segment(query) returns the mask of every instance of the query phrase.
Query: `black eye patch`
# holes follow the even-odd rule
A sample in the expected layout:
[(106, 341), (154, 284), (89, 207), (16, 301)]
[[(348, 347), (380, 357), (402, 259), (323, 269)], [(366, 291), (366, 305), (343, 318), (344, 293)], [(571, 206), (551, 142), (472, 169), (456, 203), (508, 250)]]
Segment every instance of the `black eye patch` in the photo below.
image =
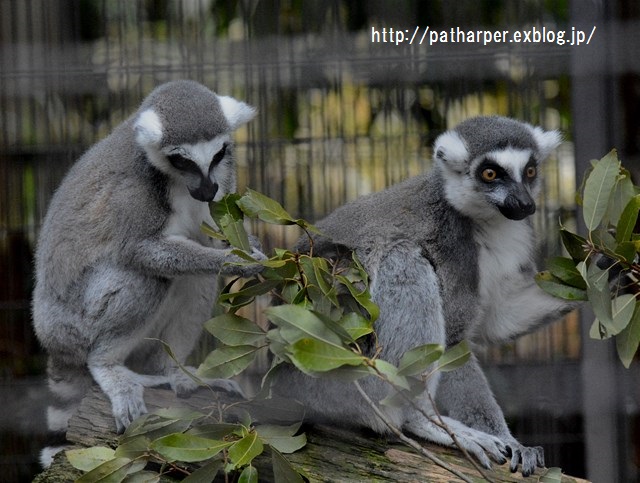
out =
[(172, 154), (167, 156), (170, 163), (174, 168), (180, 171), (187, 172), (194, 172), (199, 173), (200, 171), (197, 166), (192, 160), (188, 159), (183, 156), (179, 154)]
[(228, 144), (226, 142), (222, 147), (213, 157), (211, 163), (213, 165), (218, 164), (224, 157), (225, 156)]

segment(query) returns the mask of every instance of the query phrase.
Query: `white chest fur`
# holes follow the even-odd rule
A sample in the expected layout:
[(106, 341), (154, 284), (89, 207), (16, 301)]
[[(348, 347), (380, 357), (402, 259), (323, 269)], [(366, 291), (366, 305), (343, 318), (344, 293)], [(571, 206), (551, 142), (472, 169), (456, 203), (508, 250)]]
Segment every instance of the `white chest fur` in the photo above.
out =
[(165, 236), (175, 236), (184, 237), (198, 242), (204, 245), (210, 245), (209, 240), (201, 231), (200, 227), (203, 221), (213, 226), (215, 226), (209, 212), (208, 204), (194, 199), (189, 193), (186, 186), (177, 183), (170, 186), (169, 195), (172, 211), (164, 230)]
[(476, 231), (475, 238), (479, 251), (479, 290), (481, 306), (485, 309), (498, 303), (502, 297), (509, 296), (509, 287), (515, 287), (521, 284), (523, 277), (528, 276), (523, 273), (523, 268), (528, 268), (532, 260), (532, 248), (534, 243), (532, 229), (526, 221), (513, 221), (501, 218), (496, 224), (480, 226)]

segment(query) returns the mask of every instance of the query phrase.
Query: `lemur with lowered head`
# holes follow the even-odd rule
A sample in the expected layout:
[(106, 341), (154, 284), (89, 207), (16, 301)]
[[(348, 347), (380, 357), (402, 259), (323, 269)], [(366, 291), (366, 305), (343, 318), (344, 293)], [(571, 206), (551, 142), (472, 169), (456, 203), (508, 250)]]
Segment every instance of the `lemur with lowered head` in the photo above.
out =
[[(257, 272), (260, 266), (242, 267), (226, 263), (240, 261), (229, 248), (207, 237), (199, 229), (203, 220), (213, 224), (206, 204), (236, 190), (236, 177), (232, 138), (233, 131), (254, 117), (254, 108), (231, 97), (220, 96), (195, 81), (173, 81), (157, 87), (144, 99), (138, 111), (85, 153), (70, 170), (53, 196), (40, 233), (36, 256), (36, 284), (33, 299), (33, 317), (36, 334), (48, 354), (48, 378), (53, 400), (47, 415), (50, 431), (65, 431), (69, 418), (94, 380), (111, 400), (117, 431), (123, 431), (133, 419), (146, 412), (142, 387), (168, 383), (178, 395), (189, 394), (197, 385), (177, 367), (154, 338), (167, 342), (182, 365), (191, 353), (218, 294), (217, 281), (218, 274), (250, 275)], [(241, 391), (234, 381), (214, 380), (214, 387), (230, 391)], [(257, 245), (252, 252), (256, 258), (264, 258)]]
[[(477, 345), (507, 341), (560, 317), (573, 307), (544, 293), (534, 282), (534, 234), (531, 220), (540, 183), (538, 172), (541, 163), (559, 143), (559, 134), (505, 117), (474, 117), (437, 137), (434, 148), (434, 168), (429, 172), (344, 205), (316, 224), (322, 234), (314, 236), (313, 250), (315, 255), (331, 257), (354, 250), (371, 277), (370, 288), (373, 299), (381, 310), (375, 326), (382, 359), (397, 364), (405, 351), (426, 343), (441, 343), (448, 347), (466, 339)], [(488, 468), (492, 459), (503, 464), (510, 453), (513, 472), (520, 465), (525, 476), (544, 464), (542, 447), (524, 447), (511, 434), (475, 356), (464, 367), (428, 379), (419, 403), (422, 410), (431, 415), (435, 413), (429, 394), (436, 399), (444, 420), (462, 446)], [(311, 378), (289, 366), (276, 381), (274, 391), (304, 402), (312, 419), (364, 426), (383, 433), (389, 430), (366, 406), (353, 384), (324, 378)], [(454, 443), (448, 434), (411, 405), (400, 408), (381, 407), (393, 424), (427, 440), (446, 445)], [(362, 388), (376, 402), (388, 395), (390, 388), (376, 377), (362, 379)], [(308, 239), (300, 240), (297, 250), (309, 250)]]

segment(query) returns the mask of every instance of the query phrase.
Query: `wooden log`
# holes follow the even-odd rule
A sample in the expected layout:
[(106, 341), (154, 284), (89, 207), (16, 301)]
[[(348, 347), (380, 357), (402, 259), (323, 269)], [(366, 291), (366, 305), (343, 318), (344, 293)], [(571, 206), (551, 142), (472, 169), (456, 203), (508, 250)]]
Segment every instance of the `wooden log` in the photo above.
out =
[[(452, 473), (438, 466), (427, 458), (393, 439), (361, 431), (322, 425), (305, 428), (308, 441), (304, 448), (285, 457), (298, 469), (302, 469), (311, 481), (318, 482), (445, 482), (460, 481)], [(95, 388), (83, 401), (78, 411), (70, 422), (67, 438), (75, 447), (106, 446), (116, 447), (118, 439), (109, 401), (99, 389)], [(186, 407), (198, 410), (212, 407), (212, 398), (217, 398), (224, 404), (232, 401), (225, 395), (212, 396), (211, 392), (203, 390), (186, 399), (178, 399), (171, 390), (148, 387), (145, 391), (145, 401), (149, 410), (172, 407)], [(472, 464), (458, 450), (425, 443), (426, 448), (448, 464), (474, 481), (484, 481)], [(70, 466), (63, 453), (56, 456), (53, 465), (33, 481), (40, 483), (62, 481), (72, 481), (82, 474)], [(545, 470), (539, 469), (532, 477), (524, 478), (518, 473), (510, 473), (508, 463), (486, 472), (490, 480), (498, 483), (515, 482), (537, 482)], [(270, 457), (261, 456), (254, 462), (262, 481), (272, 481)], [(587, 481), (562, 475), (562, 483), (583, 483)]]

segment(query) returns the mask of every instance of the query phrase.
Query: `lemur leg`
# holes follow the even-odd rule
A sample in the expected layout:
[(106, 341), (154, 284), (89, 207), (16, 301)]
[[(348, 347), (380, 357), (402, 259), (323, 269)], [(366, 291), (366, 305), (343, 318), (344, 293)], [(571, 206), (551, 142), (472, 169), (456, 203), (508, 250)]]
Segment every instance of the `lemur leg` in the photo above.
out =
[(473, 357), (466, 364), (456, 370), (442, 374), (438, 391), (437, 401), (448, 413), (450, 417), (460, 421), (470, 427), (496, 436), (511, 451), (511, 471), (516, 472), (519, 463), (522, 463), (522, 470), (523, 476), (528, 476), (535, 471), (536, 466), (544, 467), (544, 456), (542, 447), (526, 447), (519, 443), (511, 434), (505, 422), (503, 414), (475, 357)]
[[(135, 418), (146, 412), (143, 396), (143, 386), (162, 382), (162, 377), (154, 376), (142, 376), (125, 367), (125, 360), (149, 333), (153, 315), (159, 306), (168, 288), (169, 281), (147, 276), (135, 271), (105, 266), (98, 266), (87, 279), (83, 303), (83, 324), (92, 324), (95, 336), (89, 345), (87, 365), (94, 379), (111, 401), (117, 428), (119, 432), (123, 431)], [(139, 300), (145, 300), (146, 304), (141, 304)]]
[[(171, 387), (178, 396), (185, 397), (197, 389), (198, 383), (184, 371), (194, 374), (197, 369), (186, 365), (186, 361), (193, 351), (199, 338), (203, 335), (203, 324), (210, 318), (218, 290), (217, 277), (209, 275), (180, 276), (173, 280), (171, 287), (156, 314), (154, 324), (157, 329), (155, 337), (169, 345), (174, 358), (170, 357), (160, 346), (160, 341), (148, 341), (146, 349), (148, 356), (142, 365), (142, 371), (147, 372), (165, 374)], [(227, 379), (214, 379), (204, 378), (203, 382), (212, 388), (243, 396), (241, 388), (235, 381)]]
[[(380, 357), (397, 365), (403, 353), (414, 347), (429, 343), (445, 343), (445, 323), (438, 279), (432, 266), (421, 254), (418, 247), (396, 244), (392, 250), (378, 256), (374, 253), (359, 255), (372, 277), (371, 291), (373, 299), (381, 309), (376, 328), (379, 340), (386, 341)], [(409, 404), (405, 405), (403, 428), (419, 437), (435, 443), (451, 446), (454, 442), (445, 429), (437, 424), (438, 418), (431, 402), (439, 388), (439, 373), (427, 380), (424, 394), (415, 402), (416, 406)], [(476, 458), (486, 467), (491, 467), (490, 459), (502, 464), (506, 460), (503, 454), (505, 446), (499, 439), (485, 432), (471, 428), (459, 421), (444, 417), (443, 421), (451, 432), (455, 434), (458, 444)]]

